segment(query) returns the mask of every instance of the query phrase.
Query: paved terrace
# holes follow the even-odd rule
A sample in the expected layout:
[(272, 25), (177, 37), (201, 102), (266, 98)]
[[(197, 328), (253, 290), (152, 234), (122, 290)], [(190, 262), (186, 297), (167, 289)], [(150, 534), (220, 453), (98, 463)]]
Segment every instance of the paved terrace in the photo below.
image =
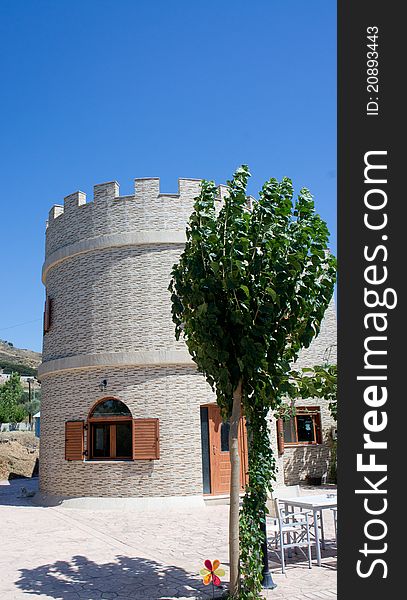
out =
[[(36, 489), (37, 480), (14, 480), (10, 482), (0, 482), (0, 600), (19, 600), (23, 598), (36, 597), (52, 600), (166, 600), (178, 598), (206, 600), (212, 597), (210, 586), (203, 586), (199, 573), (205, 558), (219, 558), (226, 570), (225, 584), (228, 576), (227, 532), (228, 506), (218, 505), (184, 511), (166, 510), (144, 513), (117, 511), (99, 511), (58, 507), (33, 507), (30, 498), (21, 498), (21, 488)], [(308, 569), (307, 562), (301, 555), (289, 560), (285, 577), (274, 555), (270, 554), (270, 566), (277, 588), (264, 594), (268, 600), (324, 600), (336, 598), (336, 551), (331, 510), (323, 512), (328, 542), (321, 567), (317, 567), (314, 559), (312, 570)], [(302, 493), (321, 493), (323, 488), (307, 488)], [(224, 590), (218, 590), (215, 598), (220, 598)]]

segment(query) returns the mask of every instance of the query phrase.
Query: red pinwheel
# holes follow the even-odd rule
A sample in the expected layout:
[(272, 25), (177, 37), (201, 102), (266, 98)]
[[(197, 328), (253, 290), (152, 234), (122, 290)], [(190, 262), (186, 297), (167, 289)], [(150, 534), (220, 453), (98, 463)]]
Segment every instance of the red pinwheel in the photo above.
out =
[(203, 584), (208, 585), (211, 583), (216, 586), (221, 586), (221, 581), (219, 577), (225, 575), (225, 571), (219, 568), (220, 564), (221, 564), (219, 560), (213, 560), (213, 566), (211, 561), (207, 559), (204, 563), (205, 567), (204, 569), (201, 569), (200, 573), (203, 577)]

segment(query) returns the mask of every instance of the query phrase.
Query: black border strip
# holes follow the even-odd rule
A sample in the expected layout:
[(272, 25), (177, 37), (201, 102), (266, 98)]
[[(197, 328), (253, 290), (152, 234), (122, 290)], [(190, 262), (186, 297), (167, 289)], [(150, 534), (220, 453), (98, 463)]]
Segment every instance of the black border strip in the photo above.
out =
[[(338, 231), (339, 235), (338, 318), (339, 389), (338, 398), (338, 481), (339, 485), (338, 540), (338, 587), (340, 600), (355, 598), (383, 599), (383, 593), (399, 591), (403, 596), (403, 540), (406, 513), (405, 475), (403, 439), (407, 437), (405, 405), (407, 401), (404, 382), (406, 321), (402, 311), (405, 306), (403, 288), (406, 270), (405, 264), (407, 235), (406, 205), (407, 201), (403, 175), (407, 170), (404, 164), (405, 101), (402, 90), (405, 86), (405, 38), (401, 3), (372, 0), (347, 0), (338, 2)], [(364, 433), (377, 443), (382, 442), (385, 448), (364, 449)], [(366, 467), (357, 468), (357, 454), (364, 466), (372, 460), (384, 470), (368, 471)], [(367, 307), (367, 303), (375, 304), (375, 294), (365, 295), (371, 289), (386, 306)], [(366, 61), (378, 59), (378, 72), (366, 70), (376, 66)], [(366, 162), (387, 168), (366, 170)], [(384, 354), (365, 354), (367, 349), (384, 351)], [(386, 317), (366, 317), (370, 313), (384, 313)], [(386, 218), (387, 225), (373, 230), (369, 225), (381, 225)], [(398, 304), (392, 309), (396, 294), (385, 289), (396, 291)], [(375, 427), (383, 430), (371, 432)]]

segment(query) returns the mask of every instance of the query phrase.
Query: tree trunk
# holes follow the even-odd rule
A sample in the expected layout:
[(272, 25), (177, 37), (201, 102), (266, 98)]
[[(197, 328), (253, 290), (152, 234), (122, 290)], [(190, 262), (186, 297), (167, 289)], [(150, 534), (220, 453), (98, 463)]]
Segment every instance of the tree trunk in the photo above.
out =
[(240, 553), (239, 542), (239, 521), (240, 465), (238, 438), (241, 413), (242, 385), (241, 379), (233, 394), (233, 401), (232, 414), (230, 420), (229, 447), (231, 468), (230, 489), (229, 533), (229, 550), (230, 576), (229, 593), (233, 597), (238, 594), (240, 587), (240, 581), (239, 558)]

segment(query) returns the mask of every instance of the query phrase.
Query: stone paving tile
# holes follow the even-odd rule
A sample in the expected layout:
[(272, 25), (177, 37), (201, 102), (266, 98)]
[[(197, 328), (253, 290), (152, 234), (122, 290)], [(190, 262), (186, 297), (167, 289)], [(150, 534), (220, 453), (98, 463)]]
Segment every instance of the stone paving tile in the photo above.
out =
[[(209, 600), (212, 595), (208, 587), (203, 586), (199, 573), (205, 558), (219, 559), (228, 573), (227, 529), (228, 525), (228, 507), (219, 505), (177, 513), (171, 512), (137, 513), (118, 511), (93, 511), (58, 507), (44, 508), (34, 506), (26, 499), (17, 498), (22, 482), (0, 487), (0, 519), (3, 542), (0, 548), (0, 600), (20, 600), (32, 595), (48, 600), (166, 600), (182, 599)], [(324, 554), (322, 567), (307, 568), (307, 562), (300, 556), (288, 560), (286, 576), (282, 574), (280, 566), (274, 554), (270, 554), (270, 565), (273, 577), (278, 587), (274, 590), (265, 591), (264, 596), (267, 600), (328, 600), (336, 597), (336, 550), (333, 544), (333, 520), (328, 513), (324, 521), (329, 546)], [(35, 481), (24, 481), (24, 487), (35, 486)], [(220, 598), (224, 590), (217, 590), (216, 597)], [(318, 488), (307, 493), (318, 493)]]

